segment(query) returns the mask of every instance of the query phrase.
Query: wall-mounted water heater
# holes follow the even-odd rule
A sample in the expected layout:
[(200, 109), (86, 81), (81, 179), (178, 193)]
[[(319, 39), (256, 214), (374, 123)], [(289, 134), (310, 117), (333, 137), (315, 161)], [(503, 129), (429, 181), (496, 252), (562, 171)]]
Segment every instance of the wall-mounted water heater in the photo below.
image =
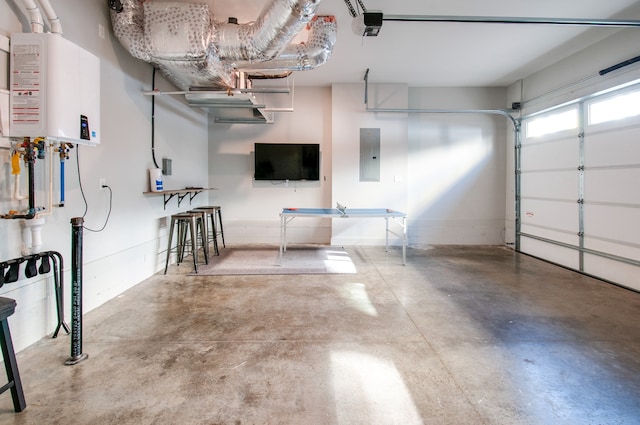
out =
[(100, 62), (96, 56), (58, 35), (49, 33), (16, 33), (11, 36), (10, 61), (10, 137), (46, 137), (57, 141), (93, 145), (100, 144)]

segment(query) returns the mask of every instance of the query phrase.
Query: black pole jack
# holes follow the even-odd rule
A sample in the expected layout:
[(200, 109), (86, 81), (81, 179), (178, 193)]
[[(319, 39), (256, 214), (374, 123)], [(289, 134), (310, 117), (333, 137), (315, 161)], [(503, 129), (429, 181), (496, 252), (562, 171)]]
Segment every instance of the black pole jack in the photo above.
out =
[(82, 352), (82, 292), (83, 242), (83, 217), (76, 217), (71, 219), (72, 231), (72, 282), (71, 295), (72, 313), (71, 336), (71, 356), (65, 361), (65, 365), (74, 365), (88, 358), (88, 354)]

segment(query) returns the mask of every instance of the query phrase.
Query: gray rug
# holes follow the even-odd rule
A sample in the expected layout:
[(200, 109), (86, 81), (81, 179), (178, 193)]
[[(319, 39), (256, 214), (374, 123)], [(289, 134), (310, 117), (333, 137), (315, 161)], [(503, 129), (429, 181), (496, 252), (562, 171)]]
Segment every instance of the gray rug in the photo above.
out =
[(308, 247), (288, 247), (280, 264), (279, 257), (279, 247), (271, 246), (267, 247), (250, 247), (224, 248), (220, 250), (220, 256), (211, 255), (208, 265), (198, 265), (198, 275), (262, 275), (295, 274), (353, 274), (357, 273), (355, 266), (346, 251), (341, 247), (320, 246)]

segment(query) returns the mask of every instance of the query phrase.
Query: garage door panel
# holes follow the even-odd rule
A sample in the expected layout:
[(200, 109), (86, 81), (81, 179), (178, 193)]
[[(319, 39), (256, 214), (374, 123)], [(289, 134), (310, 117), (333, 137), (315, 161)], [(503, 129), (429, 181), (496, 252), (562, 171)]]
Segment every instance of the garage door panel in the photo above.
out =
[(566, 168), (577, 168), (577, 164), (576, 159), (578, 158), (579, 148), (578, 139), (574, 138), (545, 143), (539, 143), (526, 146), (523, 144), (523, 152), (521, 166), (522, 171), (539, 170), (559, 169)]
[(577, 204), (530, 199), (524, 199), (522, 202), (522, 215), (521, 220), (522, 226), (528, 225), (540, 228), (549, 228), (578, 235), (579, 229), (577, 219), (579, 213)]
[(601, 169), (591, 170), (587, 169), (585, 172), (585, 194), (584, 198), (586, 202), (604, 202), (622, 204), (634, 204), (640, 206), (640, 168), (628, 168), (626, 169)]
[[(626, 259), (640, 262), (640, 245), (628, 244), (622, 243), (618, 241), (605, 240), (589, 236), (585, 236), (584, 241), (584, 246), (586, 249), (609, 254)], [(640, 281), (640, 274), (639, 279)]]
[(610, 240), (633, 244), (640, 242), (640, 208), (631, 208), (610, 206), (594, 205), (584, 205), (585, 235)]
[(635, 290), (640, 292), (640, 267), (630, 264), (609, 259), (594, 255), (585, 254), (585, 267), (584, 272), (594, 276), (603, 277), (610, 281)]
[(577, 192), (579, 185), (579, 179), (576, 171), (559, 171), (555, 172), (529, 173), (523, 173), (521, 180), (521, 188), (523, 196), (538, 198), (545, 198), (569, 200), (577, 200)]
[(521, 250), (529, 254), (563, 266), (575, 269), (579, 267), (579, 256), (577, 251), (572, 249), (530, 238), (523, 237), (521, 241)]
[(605, 131), (593, 132), (585, 132), (585, 139), (584, 147), (585, 157), (585, 166), (607, 166), (623, 164), (640, 164), (640, 150), (638, 146), (640, 143), (638, 136), (640, 129), (639, 127), (626, 127), (622, 129), (609, 129)]
[(577, 247), (579, 242), (577, 234), (554, 228), (548, 228), (527, 224), (522, 224), (521, 230), (523, 234), (552, 241), (558, 242), (562, 244), (568, 244)]

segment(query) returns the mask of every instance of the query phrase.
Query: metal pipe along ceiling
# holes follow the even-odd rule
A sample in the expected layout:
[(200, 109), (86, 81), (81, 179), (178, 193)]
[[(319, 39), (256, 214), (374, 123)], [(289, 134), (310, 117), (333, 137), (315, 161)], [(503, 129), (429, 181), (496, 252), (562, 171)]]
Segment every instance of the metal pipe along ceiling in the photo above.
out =
[[(123, 0), (121, 12), (111, 9), (112, 25), (116, 36), (124, 47), (135, 57), (153, 64), (171, 81), (182, 90), (197, 88), (236, 88), (236, 71), (245, 69), (298, 70), (310, 69), (320, 65), (329, 59), (336, 35), (335, 18), (313, 20), (319, 0), (271, 0), (263, 9), (256, 21), (240, 25), (227, 22), (215, 22), (207, 4), (199, 4), (172, 2), (147, 2), (140, 0)], [(310, 26), (309, 41), (306, 47), (290, 45), (294, 37), (308, 25)]]
[(618, 27), (640, 27), (640, 21), (634, 20), (592, 19), (558, 18), (522, 17), (460, 16), (416, 15), (383, 15), (383, 21), (418, 22), (450, 22), (473, 23), (524, 24), (566, 25), (589, 26)]

